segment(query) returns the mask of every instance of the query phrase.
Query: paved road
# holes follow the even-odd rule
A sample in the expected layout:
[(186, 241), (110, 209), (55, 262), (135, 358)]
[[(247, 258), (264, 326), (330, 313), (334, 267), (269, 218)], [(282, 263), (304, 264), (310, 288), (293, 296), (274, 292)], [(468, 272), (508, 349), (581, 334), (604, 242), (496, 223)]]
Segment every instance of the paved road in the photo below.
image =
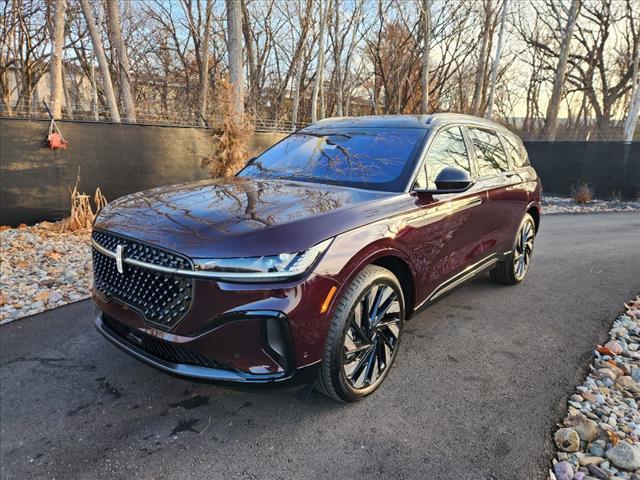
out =
[(551, 454), (551, 429), (561, 416), (567, 396), (582, 377), (592, 346), (605, 338), (608, 325), (624, 301), (640, 291), (640, 214), (593, 215), (544, 217), (531, 271), (525, 283), (517, 287), (495, 286), (484, 276), (443, 299), (409, 324), (395, 369), (376, 395), (355, 405), (338, 405), (315, 393), (282, 391), (270, 394), (232, 391), (171, 378), (137, 362), (103, 340), (92, 328), (93, 306), (84, 302), (4, 326), (0, 331), (1, 476), (4, 480), (32, 478), (221, 478), (346, 479), (350, 478), (489, 479), (542, 479)]

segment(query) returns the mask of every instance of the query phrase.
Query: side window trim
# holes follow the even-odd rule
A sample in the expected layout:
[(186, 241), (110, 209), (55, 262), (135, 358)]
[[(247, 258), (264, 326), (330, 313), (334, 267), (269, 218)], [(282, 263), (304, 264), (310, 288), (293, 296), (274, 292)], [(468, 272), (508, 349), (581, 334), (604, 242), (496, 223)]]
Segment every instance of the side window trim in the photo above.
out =
[(472, 178), (474, 181), (480, 178), (479, 175), (479, 166), (477, 162), (476, 152), (474, 148), (473, 143), (470, 137), (469, 126), (468, 124), (459, 125), (462, 132), (469, 158), (472, 172)]

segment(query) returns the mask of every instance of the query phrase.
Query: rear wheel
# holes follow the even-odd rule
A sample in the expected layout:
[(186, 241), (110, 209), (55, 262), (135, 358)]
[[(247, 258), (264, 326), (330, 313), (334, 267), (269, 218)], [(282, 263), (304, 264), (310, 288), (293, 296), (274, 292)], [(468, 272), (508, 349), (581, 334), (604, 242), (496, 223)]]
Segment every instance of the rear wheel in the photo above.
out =
[(535, 223), (531, 215), (527, 213), (524, 217), (518, 231), (512, 252), (502, 261), (497, 264), (490, 272), (492, 279), (499, 283), (510, 285), (516, 284), (522, 281), (528, 271), (531, 261), (536, 230), (535, 229)]
[(394, 361), (400, 344), (405, 312), (402, 291), (398, 280), (390, 271), (378, 266), (370, 265), (362, 270), (351, 283), (339, 301), (331, 320), (321, 367), (315, 387), (322, 393), (343, 402), (353, 402), (361, 399), (375, 391), (387, 375)]

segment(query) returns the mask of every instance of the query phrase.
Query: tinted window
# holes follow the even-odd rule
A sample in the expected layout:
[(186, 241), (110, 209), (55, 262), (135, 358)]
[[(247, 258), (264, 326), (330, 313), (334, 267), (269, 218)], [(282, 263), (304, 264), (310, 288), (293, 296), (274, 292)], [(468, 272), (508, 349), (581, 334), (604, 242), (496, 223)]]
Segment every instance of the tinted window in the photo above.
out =
[(301, 131), (291, 135), (262, 154), (237, 175), (264, 178), (278, 178), (340, 185), (389, 191), (402, 191), (407, 177), (411, 172), (415, 156), (422, 143), (427, 130), (406, 128), (398, 129), (365, 128), (336, 131), (320, 130)]
[(449, 166), (460, 168), (466, 171), (471, 175), (470, 164), (468, 154), (462, 133), (459, 127), (454, 127), (439, 132), (431, 144), (428, 151), (425, 164), (421, 168), (416, 179), (416, 188), (436, 189), (435, 180), (442, 169)]
[(478, 161), (478, 168), (480, 176), (497, 174), (503, 172), (508, 171), (508, 164), (506, 154), (496, 133), (491, 131), (475, 128), (469, 128), (470, 136), (474, 146), (474, 150)]
[(521, 142), (510, 136), (500, 134), (500, 136), (507, 151), (507, 152), (511, 158), (512, 164), (517, 168), (529, 165), (528, 156), (524, 147)]

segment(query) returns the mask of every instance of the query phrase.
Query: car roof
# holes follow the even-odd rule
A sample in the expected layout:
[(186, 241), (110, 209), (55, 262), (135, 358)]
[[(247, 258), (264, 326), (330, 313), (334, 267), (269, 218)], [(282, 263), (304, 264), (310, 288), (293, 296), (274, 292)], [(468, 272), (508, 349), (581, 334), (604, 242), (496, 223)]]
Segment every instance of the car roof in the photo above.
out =
[(336, 117), (323, 119), (302, 129), (302, 131), (351, 128), (411, 128), (426, 129), (451, 124), (468, 124), (487, 127), (492, 129), (509, 132), (506, 128), (496, 123), (486, 119), (469, 115), (454, 113), (438, 113), (427, 115), (375, 115), (351, 117)]

